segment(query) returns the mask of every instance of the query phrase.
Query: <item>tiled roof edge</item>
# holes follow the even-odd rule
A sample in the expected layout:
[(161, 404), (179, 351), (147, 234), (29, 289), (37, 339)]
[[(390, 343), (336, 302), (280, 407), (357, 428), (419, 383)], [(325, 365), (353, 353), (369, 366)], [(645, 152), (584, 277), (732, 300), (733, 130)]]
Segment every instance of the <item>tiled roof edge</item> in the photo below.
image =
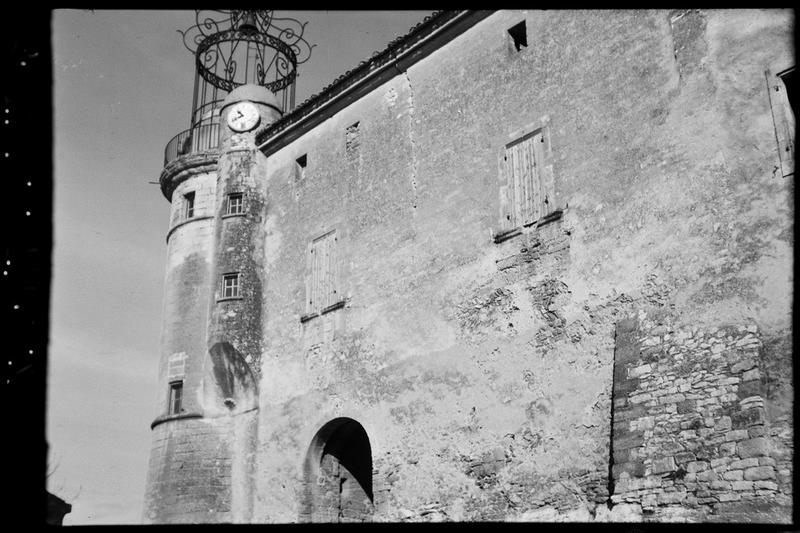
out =
[(384, 50), (377, 52), (354, 68), (341, 75), (319, 92), (311, 96), (293, 110), (276, 121), (268, 128), (258, 135), (257, 143), (261, 144), (290, 126), (300, 121), (322, 105), (331, 100), (365, 77), (371, 72), (389, 63), (400, 53), (411, 47), (429, 35), (437, 29), (463, 12), (455, 10), (443, 10), (437, 11), (426, 17), (406, 34), (396, 38), (389, 43)]

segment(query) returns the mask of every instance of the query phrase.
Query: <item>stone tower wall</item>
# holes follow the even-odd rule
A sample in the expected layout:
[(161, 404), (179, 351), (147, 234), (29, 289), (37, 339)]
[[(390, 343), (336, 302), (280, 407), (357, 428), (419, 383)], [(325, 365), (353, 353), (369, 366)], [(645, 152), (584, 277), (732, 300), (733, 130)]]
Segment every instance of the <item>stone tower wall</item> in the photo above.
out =
[[(212, 253), (216, 182), (216, 157), (194, 156), (171, 167), (171, 178), (178, 183), (172, 194), (170, 224), (167, 234), (167, 268), (165, 283), (159, 383), (144, 509), (145, 523), (216, 521), (217, 502), (229, 500), (229, 485), (221, 481), (227, 476), (230, 466), (226, 451), (227, 444), (221, 441), (217, 430), (198, 418), (203, 413), (202, 396), (206, 351), (206, 328), (208, 313), (208, 294), (211, 288), (210, 269)], [(169, 413), (169, 383), (177, 380), (183, 381), (182, 412), (175, 415)], [(184, 195), (194, 191), (194, 217), (186, 220)], [(201, 494), (196, 490), (212, 477), (217, 480)]]

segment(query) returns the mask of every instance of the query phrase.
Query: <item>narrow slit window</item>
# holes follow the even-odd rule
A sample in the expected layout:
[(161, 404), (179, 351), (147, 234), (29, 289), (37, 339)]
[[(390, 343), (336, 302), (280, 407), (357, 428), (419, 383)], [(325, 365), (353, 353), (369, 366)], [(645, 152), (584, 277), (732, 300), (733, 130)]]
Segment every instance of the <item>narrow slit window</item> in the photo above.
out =
[(240, 296), (241, 277), (240, 273), (223, 274), (222, 298), (236, 298)]
[(244, 213), (244, 200), (243, 193), (234, 193), (228, 195), (227, 214), (240, 214)]
[(189, 192), (184, 195), (184, 218), (189, 219), (194, 217), (195, 192)]
[(508, 33), (517, 52), (524, 48), (528, 47), (527, 36), (526, 22), (523, 20), (517, 24), (512, 27), (508, 29)]
[(182, 395), (183, 381), (170, 382), (169, 389), (169, 414), (179, 414), (182, 410)]

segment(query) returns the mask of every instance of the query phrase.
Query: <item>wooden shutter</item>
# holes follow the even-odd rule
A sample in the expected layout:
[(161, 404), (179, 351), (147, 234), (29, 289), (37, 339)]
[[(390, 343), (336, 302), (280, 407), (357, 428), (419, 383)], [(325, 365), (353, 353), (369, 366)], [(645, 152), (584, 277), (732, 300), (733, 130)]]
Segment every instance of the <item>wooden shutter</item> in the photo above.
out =
[(307, 279), (307, 313), (319, 312), (333, 304), (339, 300), (336, 287), (337, 271), (337, 263), (335, 249), (336, 238), (335, 232), (331, 232), (312, 241), (309, 250), (309, 261), (308, 265), (310, 273)]
[(767, 70), (765, 74), (767, 79), (769, 98), (775, 130), (782, 175), (787, 176), (794, 173), (794, 139), (795, 117), (789, 103), (785, 85), (781, 79)]
[(542, 134), (539, 132), (533, 135), (529, 134), (506, 148), (505, 158), (505, 171), (508, 178), (510, 227), (517, 227), (535, 222), (544, 215), (543, 202), (544, 198), (541, 181), (541, 162), (543, 158), (542, 139)]

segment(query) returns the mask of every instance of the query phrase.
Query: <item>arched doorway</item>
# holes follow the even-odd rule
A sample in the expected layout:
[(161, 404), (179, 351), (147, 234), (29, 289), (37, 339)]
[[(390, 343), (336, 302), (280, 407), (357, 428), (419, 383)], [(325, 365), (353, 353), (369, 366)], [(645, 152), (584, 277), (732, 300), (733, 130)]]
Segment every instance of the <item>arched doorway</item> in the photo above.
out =
[(305, 488), (305, 500), (301, 506), (300, 520), (316, 522), (362, 522), (371, 520), (373, 512), (372, 466), (371, 449), (368, 436), (362, 425), (352, 419), (343, 417), (332, 420), (323, 426), (313, 438), (306, 456), (304, 468)]

